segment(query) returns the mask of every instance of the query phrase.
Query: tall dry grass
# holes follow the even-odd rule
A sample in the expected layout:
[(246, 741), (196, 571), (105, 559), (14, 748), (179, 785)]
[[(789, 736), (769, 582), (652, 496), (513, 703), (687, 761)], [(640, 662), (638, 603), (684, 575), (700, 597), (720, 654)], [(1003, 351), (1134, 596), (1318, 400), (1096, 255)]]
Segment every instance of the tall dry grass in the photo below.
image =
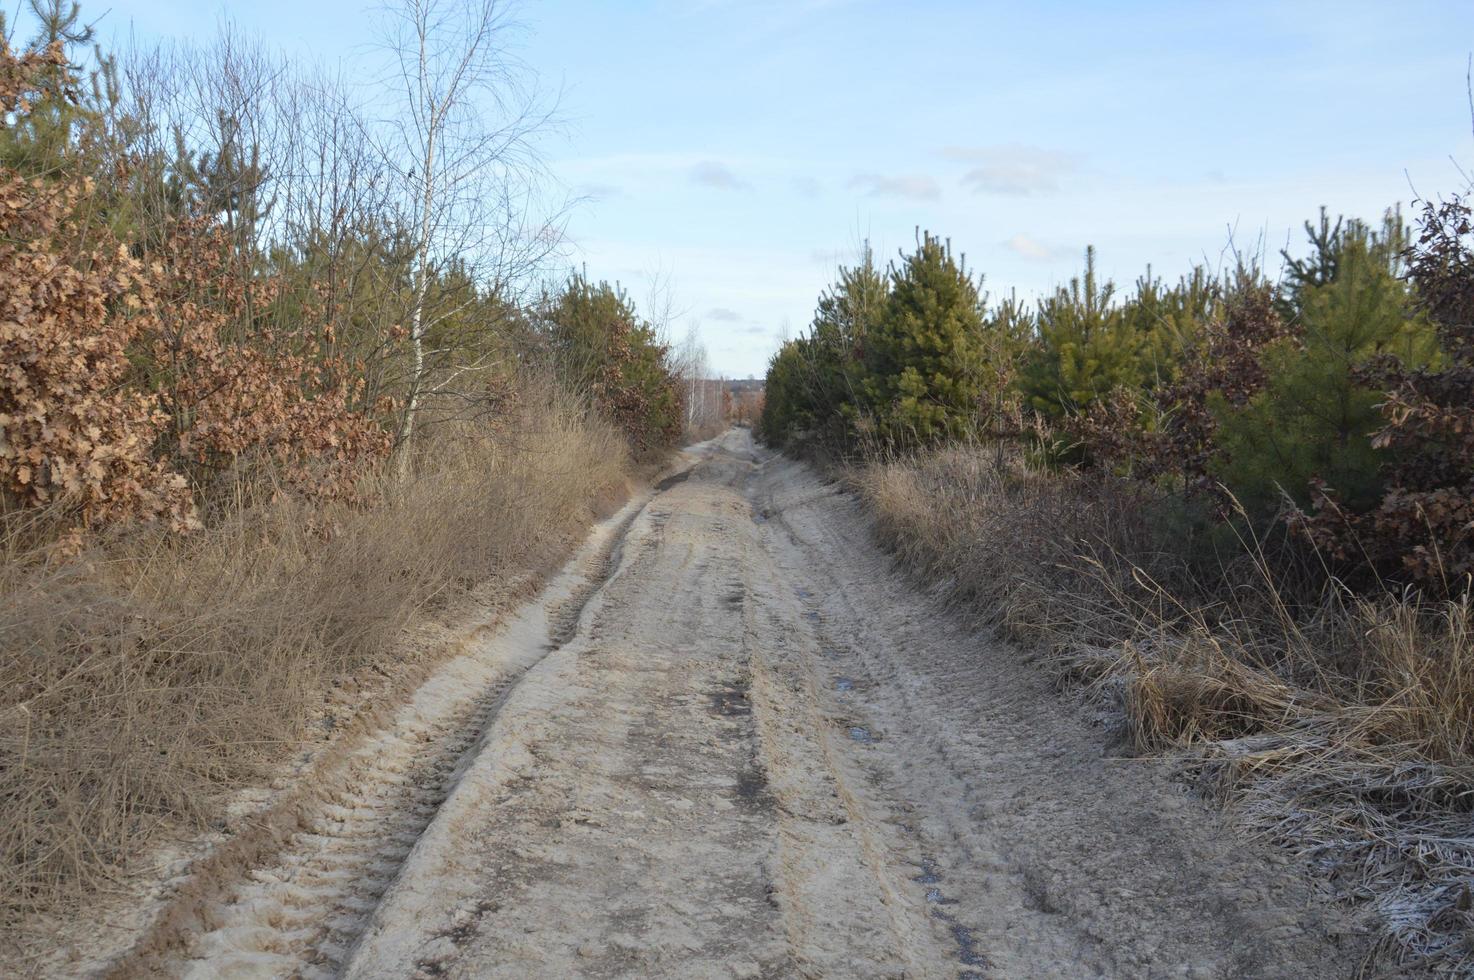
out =
[(580, 537), (600, 506), (608, 510), (626, 488), (629, 454), (621, 434), (548, 385), (528, 385), (513, 412), (494, 429), (447, 423), (426, 436), (411, 480), (374, 486), (372, 507), (323, 509), (273, 494), (258, 484), (214, 505), (210, 529), (182, 538), (136, 530), (99, 541), (77, 559), (52, 562), (28, 543), (45, 537), (45, 514), (10, 515), (0, 535), (0, 818), (0, 920), (12, 926), (29, 912), (66, 906), (107, 880), (164, 832), (187, 832), (208, 825), (231, 790), (266, 778), (294, 748), (334, 682), (384, 665), (399, 653), (406, 626), (482, 582), (555, 567)]
[(1204, 787), (1232, 804), (1246, 826), (1293, 849), (1325, 874), (1336, 891), (1376, 917), (1388, 959), (1452, 974), (1474, 971), (1474, 620), (1468, 602), (1423, 603), (1410, 596), (1355, 597), (1333, 586), (1312, 592), (1295, 567), (1248, 538), (1231, 546), (1194, 528), (1179, 504), (1146, 487), (1075, 474), (1035, 472), (1016, 459), (1001, 466), (991, 449), (957, 447), (912, 458), (871, 463), (852, 471), (881, 538), (906, 566), (940, 587), (950, 600), (1041, 652), (1062, 682), (1080, 686), (1136, 752), (1170, 752)]

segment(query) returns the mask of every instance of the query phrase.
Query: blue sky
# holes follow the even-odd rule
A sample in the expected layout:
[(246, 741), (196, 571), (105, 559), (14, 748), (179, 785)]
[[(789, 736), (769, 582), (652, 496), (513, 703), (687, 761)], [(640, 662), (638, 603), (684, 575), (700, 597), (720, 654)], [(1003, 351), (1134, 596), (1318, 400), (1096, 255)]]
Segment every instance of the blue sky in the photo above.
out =
[[(618, 279), (641, 301), (655, 278), (669, 282), (683, 325), (698, 321), (715, 369), (735, 376), (760, 375), (782, 329), (802, 330), (837, 261), (851, 259), (867, 237), (884, 259), (911, 244), (917, 225), (949, 237), (994, 293), (1038, 294), (1076, 273), (1086, 243), (1097, 245), (1102, 271), (1127, 284), (1148, 266), (1173, 277), (1197, 260), (1218, 264), (1231, 235), (1246, 250), (1264, 240), (1275, 254), (1320, 207), (1373, 218), (1389, 205), (1462, 187), (1458, 162), (1474, 169), (1466, 70), (1474, 42), (1474, 2), (1054, 2), (1020, 3), (866, 0), (529, 0), (518, 7), (520, 56), (559, 97), (564, 125), (541, 144), (554, 174), (570, 192), (589, 198), (572, 216), (570, 258), (596, 277)], [(107, 13), (103, 30), (142, 37), (209, 37), (222, 16), (290, 51), (326, 61), (355, 58), (372, 38), (366, 6), (353, 0), (262, 0), (217, 5), (179, 0), (95, 0), (83, 13)]]

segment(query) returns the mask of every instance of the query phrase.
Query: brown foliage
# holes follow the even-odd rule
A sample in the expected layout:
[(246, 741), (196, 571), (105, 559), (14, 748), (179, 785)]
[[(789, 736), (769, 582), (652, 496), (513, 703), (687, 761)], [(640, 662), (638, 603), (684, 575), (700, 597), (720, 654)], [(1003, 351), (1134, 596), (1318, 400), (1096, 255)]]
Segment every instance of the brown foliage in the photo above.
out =
[(215, 223), (198, 220), (185, 223), (168, 241), (154, 267), (161, 280), (155, 324), (146, 344), (161, 405), (172, 421), (172, 451), (179, 468), (221, 470), (268, 457), (289, 487), (318, 497), (351, 498), (364, 463), (381, 460), (390, 450), (390, 436), (370, 418), (353, 408), (365, 387), (362, 372), (330, 353), (331, 329), (310, 332), (311, 310), (291, 311), (298, 323), (278, 327), (270, 313), (281, 289), (275, 279), (246, 277), (237, 272), (230, 236)]
[(1419, 238), (1408, 251), (1409, 275), (1416, 287), (1417, 305), (1435, 322), (1447, 364), (1436, 369), (1409, 371), (1391, 357), (1379, 359), (1362, 372), (1366, 380), (1389, 391), (1381, 410), (1387, 423), (1374, 437), (1374, 445), (1392, 451), (1387, 492), (1376, 508), (1364, 514), (1350, 513), (1326, 487), (1319, 490), (1315, 514), (1301, 522), (1316, 541), (1339, 558), (1364, 561), (1385, 575), (1408, 578), (1418, 585), (1446, 595), (1466, 591), (1474, 571), (1474, 214), (1462, 198), (1437, 204), (1425, 202)]
[[(245, 463), (271, 462), (289, 487), (321, 496), (351, 497), (363, 466), (388, 453), (388, 434), (353, 406), (363, 389), (362, 374), (329, 354), (330, 331), (311, 332), (311, 310), (297, 309), (279, 325), (266, 314), (279, 289), (274, 281), (243, 272), (232, 240), (214, 219), (189, 219), (168, 231), (158, 252), (142, 260), (85, 212), (92, 185), (83, 178), (29, 179), (0, 171), (0, 332), (0, 486), (11, 503), (24, 507), (59, 504), (72, 515), (73, 530), (133, 520), (161, 521), (177, 531), (198, 525), (188, 479)], [(26, 92), (39, 72), (64, 63), (55, 48), (19, 57), (0, 49), (0, 106), (24, 112)]]
[[(1222, 497), (1222, 488), (1209, 476), (1209, 462), (1215, 450), (1216, 420), (1210, 408), (1210, 398), (1217, 397), (1236, 407), (1247, 403), (1267, 382), (1260, 354), (1272, 342), (1290, 335), (1291, 330), (1276, 311), (1274, 290), (1269, 284), (1245, 279), (1232, 288), (1216, 315), (1202, 324), (1200, 333), (1186, 352), (1181, 372), (1175, 382), (1147, 395), (1120, 388), (1098, 402), (1084, 415), (1072, 421), (1070, 431), (1086, 448), (1092, 458), (1140, 478), (1178, 477), (1185, 491)], [(1142, 425), (1143, 407), (1157, 422), (1152, 426)]]
[(152, 446), (167, 420), (155, 396), (126, 386), (132, 369), (126, 352), (150, 326), (155, 298), (150, 280), (122, 247), (91, 244), (75, 214), (86, 185), (52, 186), (5, 173), (0, 176), (0, 277), (7, 285), (0, 297), (0, 468), (0, 485), (20, 505), (43, 505), (65, 497), (83, 526), (126, 519), (162, 519), (179, 529), (193, 523), (193, 510), (185, 480), (152, 454)]
[(1266, 283), (1243, 281), (1237, 286), (1225, 302), (1222, 314), (1209, 321), (1180, 381), (1163, 392), (1160, 400), (1169, 408), (1165, 427), (1166, 445), (1161, 456), (1178, 467), (1188, 488), (1217, 494), (1221, 491), (1208, 472), (1217, 426), (1208, 402), (1214, 394), (1232, 405), (1243, 406), (1265, 385), (1267, 378), (1260, 355), (1267, 346), (1291, 333), (1276, 311), (1274, 289)]
[(62, 69), (68, 65), (62, 44), (59, 40), (43, 50), (30, 50), (18, 56), (13, 53), (4, 39), (0, 37), (0, 112), (25, 114), (30, 108), (30, 98), (38, 78), (48, 69)]

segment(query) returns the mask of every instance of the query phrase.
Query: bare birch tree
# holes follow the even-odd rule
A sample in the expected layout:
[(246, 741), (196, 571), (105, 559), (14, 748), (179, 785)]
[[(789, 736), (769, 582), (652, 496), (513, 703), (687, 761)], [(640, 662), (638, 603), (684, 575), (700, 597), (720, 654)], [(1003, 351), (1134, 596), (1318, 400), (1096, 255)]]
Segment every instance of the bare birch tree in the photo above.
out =
[(515, 59), (509, 46), (515, 32), (506, 0), (398, 0), (384, 9), (384, 39), (392, 61), (391, 89), (398, 109), (382, 132), (382, 149), (400, 183), (400, 224), (412, 240), (411, 299), (407, 326), (408, 368), (396, 440), (400, 472), (408, 472), (411, 443), (427, 397), (454, 391), (460, 377), (489, 367), (490, 355), (468, 356), (462, 345), (434, 347), (429, 342), (436, 324), (463, 311), (464, 298), (436, 306), (429, 303), (432, 284), (452, 266), (476, 284), (481, 295), (512, 295), (562, 243), (564, 207), (545, 217), (539, 212), (542, 165), (533, 141), (552, 121), (528, 70)]

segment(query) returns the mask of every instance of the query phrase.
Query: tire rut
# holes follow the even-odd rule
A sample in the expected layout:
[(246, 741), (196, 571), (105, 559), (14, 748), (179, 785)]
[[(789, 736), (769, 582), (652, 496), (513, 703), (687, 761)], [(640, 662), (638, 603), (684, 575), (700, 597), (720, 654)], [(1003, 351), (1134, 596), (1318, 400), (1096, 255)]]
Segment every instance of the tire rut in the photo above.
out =
[[(546, 588), (491, 636), (437, 670), (381, 728), (359, 738), (352, 749), (309, 778), (318, 782), (309, 802), (288, 801), (301, 809), (282, 818), (289, 825), (277, 834), (276, 846), (258, 850), (220, 900), (193, 904), (185, 892), (162, 912), (148, 935), (101, 974), (112, 979), (149, 976), (220, 977), (297, 977), (320, 980), (337, 976), (388, 888), (480, 749), (483, 735), (526, 673), (576, 635), (585, 608), (618, 568), (625, 535), (664, 484), (614, 517)], [(270, 822), (275, 815), (266, 810), (251, 819), (258, 825)]]
[(388, 744), (380, 740), (370, 758), (356, 760), (352, 790), (338, 801), (322, 808), (270, 867), (253, 869), (231, 906), (221, 909), (218, 924), (195, 941), (184, 975), (205, 978), (231, 971), (323, 977), (334, 977), (371, 911), (453, 787), (466, 754), (476, 745), (483, 727), (520, 676), (521, 671), (492, 683), (462, 711), (431, 727), (394, 734)]
[(1248, 977), (1348, 975), (1356, 943), (1343, 943), (1334, 912), (1318, 907), (1312, 885), (1261, 855), (1170, 779), (1164, 766), (1109, 756), (1100, 738), (1020, 652), (973, 628), (911, 583), (899, 584), (893, 562), (867, 539), (859, 504), (792, 463), (774, 457), (753, 498), (779, 569), (806, 587), (804, 615), (825, 656), (814, 663), (844, 720), (879, 738), (860, 739), (874, 785), (861, 787), (879, 808), (881, 837), (913, 862), (913, 894), (922, 890), (935, 931), (948, 938), (959, 976), (1150, 976)]

